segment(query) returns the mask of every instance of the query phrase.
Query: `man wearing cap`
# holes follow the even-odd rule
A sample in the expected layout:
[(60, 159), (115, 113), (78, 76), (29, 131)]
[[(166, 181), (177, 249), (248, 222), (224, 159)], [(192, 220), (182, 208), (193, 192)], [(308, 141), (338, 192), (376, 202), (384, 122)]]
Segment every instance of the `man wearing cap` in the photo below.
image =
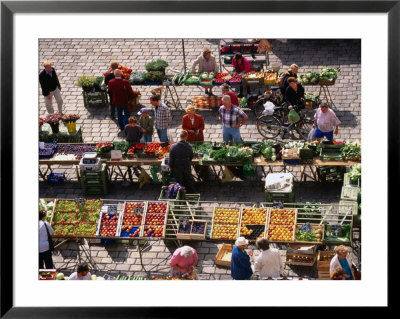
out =
[(140, 108), (142, 109), (136, 114), (140, 115), (139, 122), (139, 126), (142, 128), (143, 132), (143, 143), (152, 142), (153, 129), (154, 121), (152, 117), (148, 114), (148, 109), (144, 108)]
[(251, 262), (251, 260), (253, 257), (253, 252), (250, 250), (248, 254), (245, 250), (248, 244), (248, 240), (243, 237), (239, 237), (236, 241), (232, 251), (231, 264), (231, 275), (234, 280), (249, 280), (253, 273)]

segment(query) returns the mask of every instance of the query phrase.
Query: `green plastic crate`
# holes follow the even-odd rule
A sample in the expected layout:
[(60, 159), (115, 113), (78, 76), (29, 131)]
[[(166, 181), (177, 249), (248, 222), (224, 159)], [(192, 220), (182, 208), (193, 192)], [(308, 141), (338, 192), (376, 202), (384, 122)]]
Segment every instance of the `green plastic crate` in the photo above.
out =
[(280, 201), (288, 203), (294, 203), (295, 201), (295, 192), (294, 185), (292, 185), (292, 189), (289, 191), (277, 191), (265, 190), (265, 201), (267, 202)]
[(83, 91), (83, 93), (84, 105), (86, 109), (89, 105), (91, 107), (108, 106), (108, 96), (107, 92), (103, 91), (99, 92), (87, 92)]
[(345, 200), (341, 200), (339, 203), (339, 212), (345, 214), (347, 209), (350, 208), (352, 209), (352, 215), (354, 216), (358, 215), (358, 203), (354, 201)]
[(349, 186), (343, 186), (342, 189), (341, 196), (341, 200), (348, 200), (357, 202), (359, 197), (360, 189), (359, 187)]

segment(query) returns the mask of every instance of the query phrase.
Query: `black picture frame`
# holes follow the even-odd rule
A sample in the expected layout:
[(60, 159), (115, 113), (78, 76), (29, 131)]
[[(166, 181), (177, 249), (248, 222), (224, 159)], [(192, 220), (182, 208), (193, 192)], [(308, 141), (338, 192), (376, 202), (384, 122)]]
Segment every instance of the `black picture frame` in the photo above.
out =
[[(399, 162), (399, 107), (398, 80), (400, 73), (399, 57), (400, 53), (400, 1), (242, 1), (238, 2), (212, 1), (97, 1), (95, 7), (93, 1), (1, 1), (1, 215), (1, 242), (0, 246), (1, 258), (0, 284), (1, 288), (1, 317), (8, 318), (82, 318), (149, 317), (177, 318), (186, 315), (178, 308), (173, 307), (165, 308), (135, 308), (133, 313), (131, 308), (88, 308), (67, 307), (47, 308), (42, 307), (34, 308), (19, 308), (13, 306), (13, 268), (12, 221), (13, 203), (8, 199), (13, 197), (13, 134), (13, 113), (9, 111), (13, 102), (13, 23), (14, 13), (127, 13), (131, 12), (142, 13), (154, 12), (167, 13), (196, 12), (200, 13), (217, 12), (233, 13), (238, 12), (251, 13), (255, 12), (278, 13), (388, 13), (388, 110), (390, 114), (388, 118), (388, 150), (389, 181), (388, 203), (391, 208), (397, 195), (395, 182), (398, 182), (399, 172), (398, 166)], [(218, 314), (222, 308), (212, 310), (214, 314)], [(389, 260), (394, 256), (388, 253)], [(388, 225), (395, 225), (389, 221)], [(390, 307), (390, 297), (388, 303)]]

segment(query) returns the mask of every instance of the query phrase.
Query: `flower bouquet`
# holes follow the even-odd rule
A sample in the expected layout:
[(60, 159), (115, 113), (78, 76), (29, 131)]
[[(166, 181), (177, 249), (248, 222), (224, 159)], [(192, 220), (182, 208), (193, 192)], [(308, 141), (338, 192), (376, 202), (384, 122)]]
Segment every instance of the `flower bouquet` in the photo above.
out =
[(69, 133), (74, 133), (76, 130), (76, 122), (80, 117), (79, 115), (75, 114), (68, 114), (70, 115), (65, 114), (61, 116), (64, 123), (67, 127)]
[[(123, 77), (124, 79), (128, 79), (129, 81), (130, 75), (132, 73), (132, 69), (126, 67), (121, 65), (118, 65), (118, 69), (122, 71), (123, 73)], [(109, 69), (106, 73), (102, 74), (105, 76), (109, 73), (113, 71), (112, 70), (110, 67)]]
[(45, 117), (44, 122), (49, 124), (50, 125), (52, 130), (54, 134), (59, 133), (59, 122), (61, 118), (61, 115), (56, 113), (54, 114), (50, 114)]

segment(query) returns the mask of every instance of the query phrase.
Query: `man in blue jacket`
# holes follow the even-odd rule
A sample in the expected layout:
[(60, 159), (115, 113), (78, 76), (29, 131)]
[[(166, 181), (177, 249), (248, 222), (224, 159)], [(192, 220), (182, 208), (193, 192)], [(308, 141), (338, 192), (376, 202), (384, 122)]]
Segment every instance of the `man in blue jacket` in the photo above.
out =
[(252, 257), (253, 255), (252, 251), (249, 251), (249, 255), (245, 250), (248, 244), (248, 240), (243, 237), (239, 237), (236, 241), (232, 251), (231, 264), (231, 275), (234, 280), (249, 280), (253, 273), (250, 256)]

